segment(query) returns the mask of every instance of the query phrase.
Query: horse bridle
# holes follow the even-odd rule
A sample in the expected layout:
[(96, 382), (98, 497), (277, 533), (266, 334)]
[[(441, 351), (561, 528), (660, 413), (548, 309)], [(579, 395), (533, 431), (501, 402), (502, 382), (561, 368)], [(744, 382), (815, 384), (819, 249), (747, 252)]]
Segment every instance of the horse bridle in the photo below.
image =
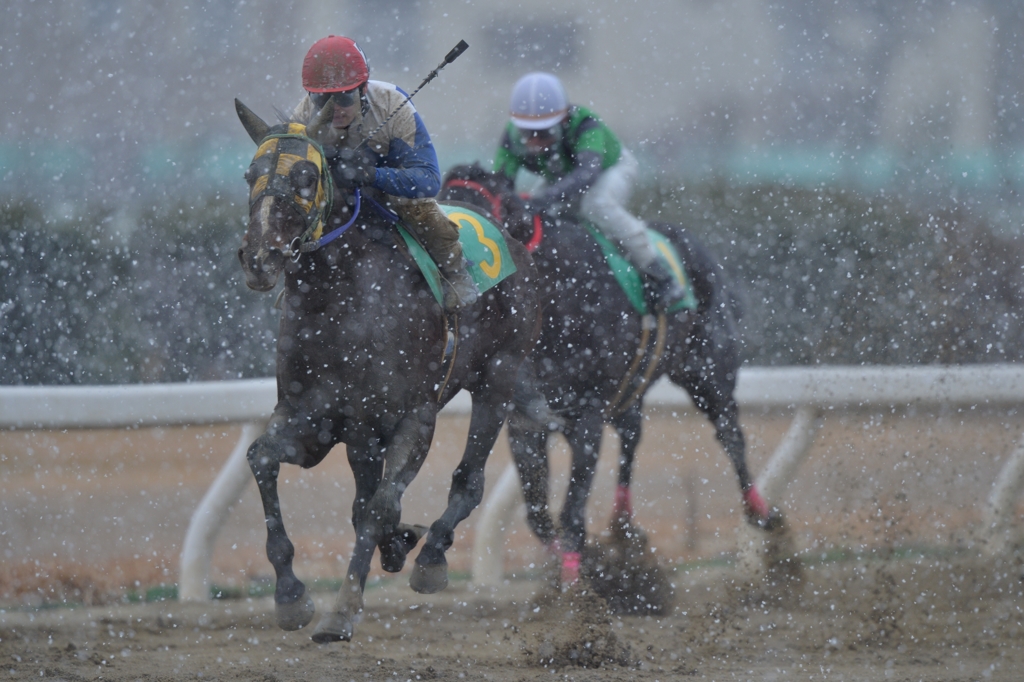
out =
[[(269, 172), (255, 181), (249, 202), (250, 208), (266, 195), (277, 198), (299, 207), (305, 224), (304, 232), (293, 239), (283, 253), (294, 261), (303, 253), (315, 250), (345, 230), (335, 230), (326, 241), (323, 232), (324, 225), (333, 208), (334, 187), (324, 151), (320, 144), (305, 134), (305, 126), (289, 123), (288, 132), (269, 134), (260, 142), (254, 159), (271, 154)], [(289, 174), (292, 167), (300, 160), (311, 161), (317, 169), (319, 175), (315, 196), (310, 199), (296, 194), (291, 185)], [(282, 140), (299, 140), (306, 146), (306, 155), (302, 156), (283, 149)], [(354, 217), (344, 228), (350, 226), (358, 213), (358, 193)], [(263, 177), (267, 178), (261, 188), (260, 181)]]
[[(450, 179), (445, 183), (447, 187), (457, 187), (471, 190), (483, 196), (491, 205), (491, 213), (499, 223), (504, 223), (504, 213), (500, 198), (482, 184), (472, 180), (459, 178)], [(528, 251), (532, 253), (540, 243), (543, 237), (543, 228), (540, 214), (533, 214), (533, 233), (531, 239), (525, 245)]]

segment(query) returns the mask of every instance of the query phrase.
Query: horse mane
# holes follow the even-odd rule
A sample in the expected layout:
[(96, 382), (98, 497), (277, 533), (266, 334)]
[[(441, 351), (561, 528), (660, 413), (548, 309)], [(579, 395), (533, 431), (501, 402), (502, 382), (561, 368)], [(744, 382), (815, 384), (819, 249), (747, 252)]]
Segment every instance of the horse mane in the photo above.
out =
[[(477, 183), (497, 196), (502, 205), (503, 216), (493, 216), (501, 219), (502, 224), (511, 236), (522, 242), (529, 241), (533, 233), (532, 218), (524, 212), (515, 191), (514, 183), (502, 173), (488, 170), (477, 160), (472, 163), (460, 164), (451, 167), (442, 177), (442, 189), (438, 199), (459, 201), (458, 194), (467, 190), (449, 187), (449, 183), (455, 180)], [(495, 213), (488, 208), (488, 213)]]
[(490, 182), (494, 182), (503, 184), (511, 190), (513, 184), (505, 178), (502, 174), (491, 171), (483, 167), (479, 161), (475, 161), (470, 164), (458, 164), (450, 168), (445, 174), (445, 180), (455, 179), (468, 180), (481, 183)]

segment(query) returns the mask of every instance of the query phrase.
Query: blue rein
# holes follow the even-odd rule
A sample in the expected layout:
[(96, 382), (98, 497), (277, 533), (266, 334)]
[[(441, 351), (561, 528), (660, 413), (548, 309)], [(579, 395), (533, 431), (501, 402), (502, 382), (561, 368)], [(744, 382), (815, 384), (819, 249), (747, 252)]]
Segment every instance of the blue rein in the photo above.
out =
[(378, 212), (384, 219), (392, 223), (397, 223), (401, 220), (398, 214), (390, 210), (372, 198), (368, 196), (367, 200), (372, 208)]
[[(351, 219), (343, 225), (328, 233), (320, 237), (317, 241), (301, 243), (299, 248), (299, 252), (304, 253), (314, 251), (329, 243), (337, 238), (351, 227), (358, 217), (361, 209), (361, 193), (359, 187), (354, 190), (355, 204)], [(368, 197), (371, 202), (373, 200)]]
[[(343, 225), (324, 235), (314, 242), (308, 242), (300, 243), (298, 250), (293, 250), (296, 260), (300, 254), (315, 251), (336, 239), (351, 227), (359, 216), (362, 204), (362, 195), (359, 187), (354, 189), (355, 205), (351, 219)], [(373, 209), (385, 219), (393, 223), (397, 223), (401, 220), (397, 214), (379, 203), (371, 197), (367, 195), (366, 200)]]

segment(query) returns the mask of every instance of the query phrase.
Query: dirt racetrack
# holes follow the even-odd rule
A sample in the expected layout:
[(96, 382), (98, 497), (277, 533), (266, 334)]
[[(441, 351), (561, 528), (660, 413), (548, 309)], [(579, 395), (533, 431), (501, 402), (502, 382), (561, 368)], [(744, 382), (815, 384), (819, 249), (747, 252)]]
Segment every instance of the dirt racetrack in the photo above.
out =
[[(255, 595), (270, 582), (258, 499), (251, 485), (220, 534), (212, 580), (229, 598), (196, 605), (168, 598), (188, 517), (238, 436), (234, 427), (0, 434), (0, 676), (15, 679), (455, 680), (584, 679), (588, 680), (747, 679), (1024, 680), (1024, 553), (984, 558), (974, 537), (983, 501), (1019, 433), (1015, 413), (906, 411), (829, 417), (808, 460), (781, 503), (804, 571), (800, 582), (754, 580), (731, 562), (740, 502), (729, 464), (700, 418), (653, 412), (640, 451), (635, 487), (637, 518), (675, 586), (675, 610), (667, 616), (607, 616), (584, 594), (553, 595), (540, 579), (543, 555), (519, 518), (511, 519), (505, 548), (507, 586), (495, 592), (475, 591), (466, 580), (474, 517), (464, 524), (448, 557), (456, 581), (442, 595), (418, 596), (407, 587), (408, 569), (394, 578), (372, 573), (365, 616), (352, 643), (316, 646), (304, 631), (288, 633), (276, 629), (270, 598)], [(288, 468), (282, 492), (286, 523), (297, 546), (296, 572), (308, 581), (340, 577), (350, 543), (351, 476), (339, 452), (317, 469), (305, 472)], [(428, 464), (406, 495), (405, 520), (428, 520), (439, 511), (468, 424), (455, 417), (440, 426)], [(788, 425), (787, 415), (749, 414), (744, 417), (752, 469), (759, 472)], [(590, 523), (600, 533), (609, 515), (615, 443), (610, 437), (603, 448)], [(508, 462), (503, 441), (487, 467), (491, 483)], [(332, 592), (317, 591), (318, 612), (330, 607)], [(565, 452), (556, 453), (554, 470), (564, 477)]]

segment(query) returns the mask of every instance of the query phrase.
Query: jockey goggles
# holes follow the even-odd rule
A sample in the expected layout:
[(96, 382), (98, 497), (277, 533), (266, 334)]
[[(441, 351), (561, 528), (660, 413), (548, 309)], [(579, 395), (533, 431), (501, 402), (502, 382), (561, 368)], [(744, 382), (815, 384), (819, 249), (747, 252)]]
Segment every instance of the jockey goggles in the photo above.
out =
[(560, 123), (550, 128), (537, 130), (517, 128), (521, 143), (529, 149), (534, 151), (548, 148), (556, 144), (560, 140), (562, 132), (562, 127)]
[(351, 90), (342, 92), (310, 92), (309, 97), (316, 109), (321, 110), (332, 97), (337, 107), (352, 107), (359, 99), (359, 87)]

